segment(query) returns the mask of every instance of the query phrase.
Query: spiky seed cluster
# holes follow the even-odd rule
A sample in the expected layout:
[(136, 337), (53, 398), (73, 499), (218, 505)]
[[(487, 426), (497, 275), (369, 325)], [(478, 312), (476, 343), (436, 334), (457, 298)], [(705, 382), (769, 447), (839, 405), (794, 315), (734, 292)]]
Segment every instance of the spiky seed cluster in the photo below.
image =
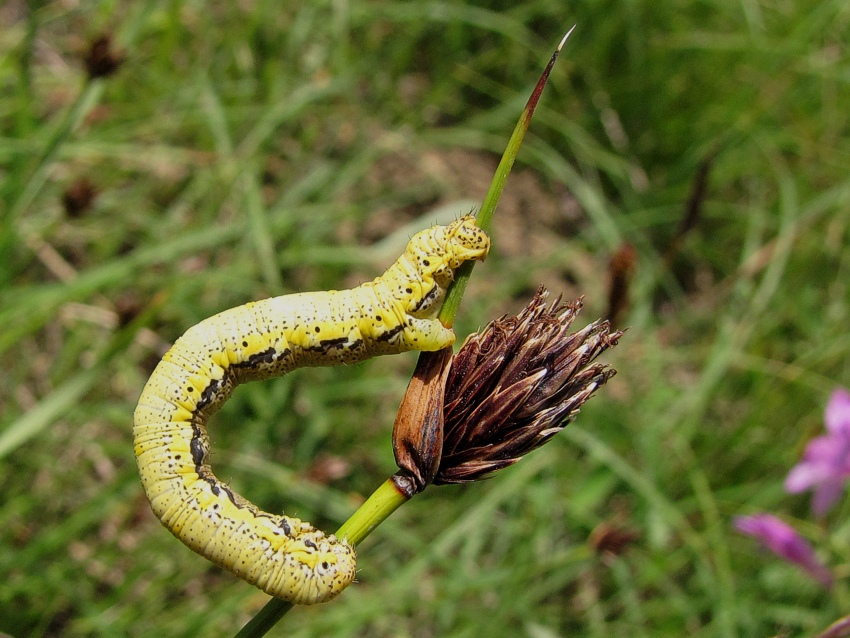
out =
[(470, 335), (452, 360), (445, 387), (443, 444), (439, 468), (433, 480), (435, 484), (458, 483), (478, 480), (514, 463), (527, 453), (543, 444), (575, 418), (582, 405), (615, 374), (615, 370), (594, 362), (595, 357), (617, 343), (622, 331), (612, 332), (608, 321), (597, 321), (570, 335), (569, 328), (582, 306), (581, 299), (563, 304), (560, 297), (547, 306), (548, 291), (541, 287), (527, 307), (516, 317), (503, 317), (490, 323), (482, 332)]

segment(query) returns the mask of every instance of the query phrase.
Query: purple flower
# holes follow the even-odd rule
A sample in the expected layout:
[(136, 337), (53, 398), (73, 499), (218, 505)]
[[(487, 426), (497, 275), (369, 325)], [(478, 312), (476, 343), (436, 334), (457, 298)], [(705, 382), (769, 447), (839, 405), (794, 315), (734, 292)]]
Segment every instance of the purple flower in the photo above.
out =
[(791, 493), (797, 493), (814, 488), (812, 508), (816, 515), (823, 516), (841, 496), (845, 480), (850, 477), (850, 393), (841, 387), (833, 392), (825, 412), (826, 435), (815, 438), (808, 443), (802, 459), (789, 473), (785, 481), (785, 490)]
[(741, 532), (753, 536), (781, 558), (798, 565), (813, 578), (828, 588), (832, 586), (832, 577), (828, 569), (818, 561), (812, 548), (805, 539), (801, 537), (795, 529), (775, 516), (767, 514), (756, 514), (758, 515), (736, 517), (734, 523), (736, 529)]

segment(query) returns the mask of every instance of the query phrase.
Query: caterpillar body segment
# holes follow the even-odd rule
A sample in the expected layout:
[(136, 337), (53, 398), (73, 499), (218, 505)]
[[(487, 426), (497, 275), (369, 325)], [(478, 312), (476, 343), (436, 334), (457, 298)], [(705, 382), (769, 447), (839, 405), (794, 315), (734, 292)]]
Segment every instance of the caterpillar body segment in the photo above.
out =
[(134, 415), (135, 453), (144, 491), (161, 523), (191, 549), (275, 597), (298, 604), (325, 602), (337, 596), (355, 577), (355, 552), (345, 539), (337, 539), (296, 518), (264, 512), (215, 477), (209, 464), (208, 418), (228, 399), (237, 384), (281, 375), (300, 367), (355, 363), (374, 356), (414, 350), (435, 351), (453, 343), (456, 335), (436, 318), (455, 268), (466, 261), (486, 258), (490, 240), (469, 215), (447, 226), (435, 226), (414, 235), (402, 256), (379, 278), (350, 290), (294, 294), (252, 302), (208, 318), (188, 330), (163, 357), (144, 388)]

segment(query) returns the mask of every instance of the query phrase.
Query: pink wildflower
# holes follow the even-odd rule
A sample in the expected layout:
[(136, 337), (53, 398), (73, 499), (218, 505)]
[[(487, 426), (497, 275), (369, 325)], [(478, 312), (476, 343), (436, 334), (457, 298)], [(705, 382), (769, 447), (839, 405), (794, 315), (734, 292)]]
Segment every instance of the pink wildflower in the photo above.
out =
[(737, 530), (756, 538), (779, 557), (798, 565), (813, 578), (828, 588), (832, 586), (832, 577), (828, 569), (818, 561), (811, 546), (795, 529), (775, 516), (768, 514), (756, 514), (758, 515), (736, 517), (734, 524)]
[(808, 443), (802, 459), (790, 472), (785, 481), (785, 490), (791, 493), (798, 493), (810, 489), (814, 489), (812, 508), (817, 516), (823, 516), (841, 496), (846, 479), (850, 477), (850, 393), (841, 387), (833, 392), (825, 412), (826, 435), (814, 438)]

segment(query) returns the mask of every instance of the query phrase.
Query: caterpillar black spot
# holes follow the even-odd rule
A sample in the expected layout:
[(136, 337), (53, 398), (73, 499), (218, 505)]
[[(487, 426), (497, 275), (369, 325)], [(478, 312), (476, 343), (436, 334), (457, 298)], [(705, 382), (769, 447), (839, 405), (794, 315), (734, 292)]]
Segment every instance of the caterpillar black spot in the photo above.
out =
[(271, 595), (299, 605), (330, 601), (355, 579), (355, 550), (343, 539), (328, 535), (300, 519), (264, 512), (215, 477), (208, 462), (210, 445), (206, 427), (209, 418), (228, 398), (239, 383), (282, 375), (300, 367), (355, 363), (374, 356), (414, 350), (435, 351), (454, 343), (455, 335), (436, 318), (455, 269), (465, 261), (485, 259), (491, 242), (470, 215), (445, 226), (435, 226), (414, 235), (402, 256), (381, 276), (350, 290), (293, 294), (254, 302), (222, 312), (190, 328), (163, 357), (144, 388), (134, 415), (135, 453), (144, 491), (161, 523), (191, 549)]

